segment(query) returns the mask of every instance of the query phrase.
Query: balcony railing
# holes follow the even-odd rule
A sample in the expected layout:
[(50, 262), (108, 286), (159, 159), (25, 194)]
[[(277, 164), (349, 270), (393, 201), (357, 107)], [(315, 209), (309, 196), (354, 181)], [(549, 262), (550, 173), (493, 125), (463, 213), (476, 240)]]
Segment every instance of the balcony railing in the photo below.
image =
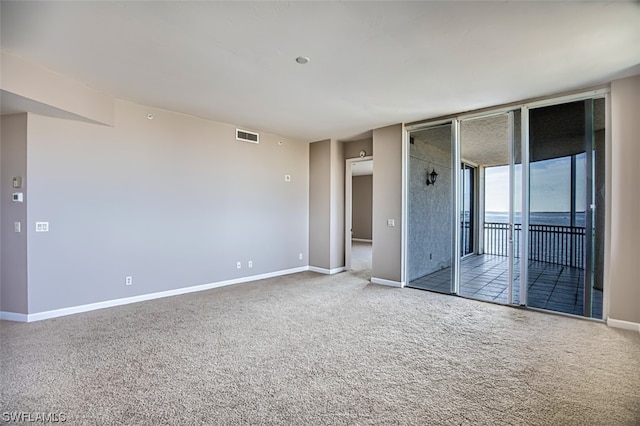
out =
[[(529, 259), (532, 260), (578, 268), (583, 268), (583, 250), (585, 231), (585, 227), (529, 224)], [(504, 256), (508, 256), (509, 225), (505, 223), (485, 222), (484, 227), (484, 253)], [(515, 224), (513, 236), (514, 242), (514, 254), (515, 258), (520, 258), (520, 238), (522, 231), (521, 224)]]

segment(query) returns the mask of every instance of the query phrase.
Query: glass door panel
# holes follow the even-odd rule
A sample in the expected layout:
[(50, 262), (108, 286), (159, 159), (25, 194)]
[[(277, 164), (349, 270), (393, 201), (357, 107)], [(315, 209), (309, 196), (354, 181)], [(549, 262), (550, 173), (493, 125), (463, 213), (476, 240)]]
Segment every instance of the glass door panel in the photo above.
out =
[(513, 113), (463, 120), (461, 124), (460, 135), (460, 150), (462, 163), (460, 183), (461, 209), (460, 214), (462, 226), (460, 231), (466, 231), (465, 221), (469, 222), (470, 234), (468, 238), (469, 244), (465, 246), (467, 240), (463, 232), (461, 236), (461, 254), (459, 277), (459, 294), (463, 296), (500, 303), (513, 303), (513, 294), (512, 290), (514, 254), (513, 199), (514, 176), (513, 163)]
[(599, 202), (604, 207), (604, 100), (585, 100), (536, 108), (529, 111), (529, 202), (527, 306), (578, 315), (602, 317), (602, 255), (595, 250), (601, 243), (604, 221), (596, 207)]
[(445, 293), (453, 293), (452, 225), (453, 201), (451, 196), (453, 176), (452, 171), (452, 125), (448, 124), (429, 127), (410, 132), (409, 157), (408, 206), (408, 243), (407, 264), (408, 286)]

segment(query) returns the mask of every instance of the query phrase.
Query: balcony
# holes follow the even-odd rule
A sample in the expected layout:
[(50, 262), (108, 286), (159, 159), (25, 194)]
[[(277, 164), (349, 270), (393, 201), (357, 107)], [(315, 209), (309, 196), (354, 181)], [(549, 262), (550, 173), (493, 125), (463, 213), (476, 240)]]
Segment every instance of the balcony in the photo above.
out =
[[(529, 260), (583, 269), (583, 248), (585, 232), (585, 228), (577, 226), (565, 226), (529, 224)], [(488, 222), (484, 223), (484, 253), (502, 256), (508, 256), (508, 247), (509, 229), (507, 223)], [(520, 236), (522, 232), (521, 224), (514, 224), (514, 258), (520, 258)]]
[[(583, 315), (583, 291), (584, 271), (582, 258), (585, 227), (545, 225), (530, 225), (527, 301), (528, 306), (577, 315)], [(508, 225), (504, 223), (488, 222), (484, 225), (484, 254), (466, 256), (461, 259), (460, 270), (460, 296), (507, 304), (508, 265)], [(412, 287), (450, 294), (451, 271), (449, 267), (409, 282)], [(519, 304), (520, 274), (520, 259), (519, 244), (522, 231), (520, 224), (514, 227), (514, 279), (512, 301)], [(593, 289), (592, 317), (602, 318), (602, 289)], [(462, 227), (464, 241), (465, 223)]]

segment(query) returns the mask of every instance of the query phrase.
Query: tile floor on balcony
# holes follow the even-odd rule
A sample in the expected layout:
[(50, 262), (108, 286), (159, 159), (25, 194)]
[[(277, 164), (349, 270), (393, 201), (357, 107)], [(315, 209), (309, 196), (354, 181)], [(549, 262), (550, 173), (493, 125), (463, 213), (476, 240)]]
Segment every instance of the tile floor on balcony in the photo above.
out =
[[(544, 262), (529, 261), (528, 306), (577, 315), (583, 315), (583, 270)], [(472, 255), (461, 260), (460, 271), (460, 296), (507, 304), (508, 258), (504, 256), (488, 255)], [(409, 282), (410, 287), (445, 293), (450, 293), (451, 268), (447, 268)], [(602, 290), (593, 289), (592, 318), (602, 318)], [(516, 260), (514, 272), (513, 301), (518, 304), (519, 298), (519, 259)]]

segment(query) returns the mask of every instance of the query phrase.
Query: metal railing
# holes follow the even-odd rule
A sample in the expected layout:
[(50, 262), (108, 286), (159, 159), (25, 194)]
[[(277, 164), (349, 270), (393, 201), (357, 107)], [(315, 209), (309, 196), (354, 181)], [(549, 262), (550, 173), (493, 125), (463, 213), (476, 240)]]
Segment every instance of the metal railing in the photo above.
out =
[[(533, 260), (578, 268), (583, 268), (583, 251), (585, 231), (585, 227), (529, 224), (529, 259)], [(484, 222), (484, 253), (504, 256), (508, 255), (509, 224), (504, 223)], [(522, 231), (521, 224), (515, 224), (513, 236), (514, 240), (514, 254), (515, 258), (520, 258), (520, 238)]]
[(460, 239), (461, 237), (460, 252), (460, 256), (463, 256), (467, 254), (472, 253), (474, 248), (473, 245), (471, 229), (471, 223), (468, 221), (461, 221), (461, 232)]

